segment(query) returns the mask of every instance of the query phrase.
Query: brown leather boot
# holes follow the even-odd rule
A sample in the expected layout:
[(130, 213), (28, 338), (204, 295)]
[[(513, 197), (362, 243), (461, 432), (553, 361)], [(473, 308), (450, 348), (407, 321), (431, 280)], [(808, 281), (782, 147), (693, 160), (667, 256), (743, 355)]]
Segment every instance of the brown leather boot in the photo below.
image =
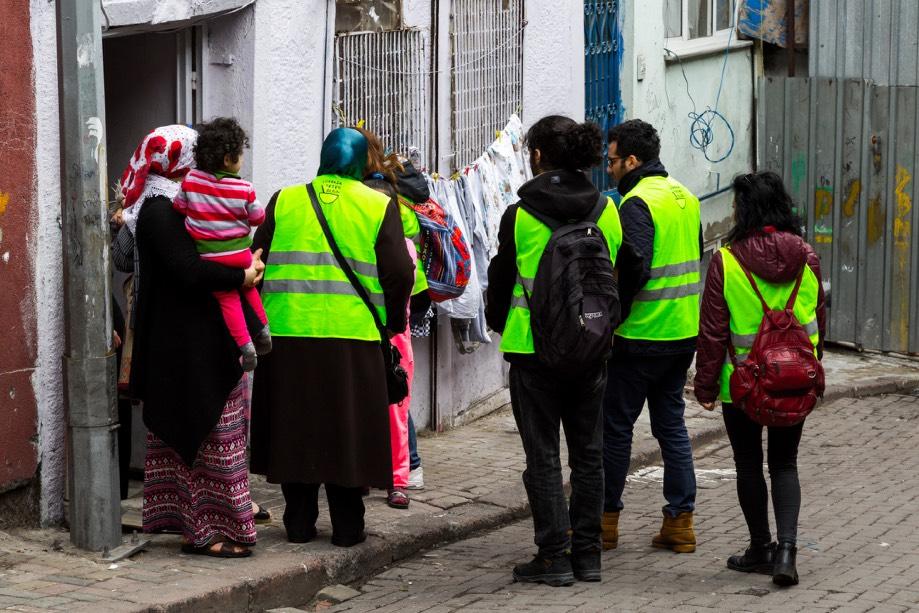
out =
[(693, 528), (693, 512), (683, 512), (673, 517), (664, 511), (663, 522), (660, 532), (652, 540), (652, 545), (657, 548), (669, 549), (677, 553), (693, 553), (696, 548), (696, 541)]
[(601, 520), (602, 542), (602, 549), (605, 550), (615, 549), (618, 544), (618, 524), (620, 511), (614, 512), (604, 512)]

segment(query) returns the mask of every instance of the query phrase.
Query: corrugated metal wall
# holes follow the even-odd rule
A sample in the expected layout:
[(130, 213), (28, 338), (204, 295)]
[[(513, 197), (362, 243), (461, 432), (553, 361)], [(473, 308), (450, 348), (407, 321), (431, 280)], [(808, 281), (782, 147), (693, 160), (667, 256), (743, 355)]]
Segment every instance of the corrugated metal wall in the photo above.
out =
[(810, 11), (810, 76), (869, 79), (881, 85), (919, 86), (919, 2), (912, 0), (814, 0), (809, 3)]
[(912, 206), (917, 193), (915, 179), (918, 169), (919, 87), (890, 87), (859, 79), (791, 78), (766, 78), (760, 81), (758, 143), (759, 168), (777, 171), (784, 178), (806, 221), (807, 237), (821, 255), (823, 284), (831, 291), (828, 340), (854, 343), (864, 348), (905, 353), (919, 353), (919, 243), (911, 229), (919, 224), (919, 211)]

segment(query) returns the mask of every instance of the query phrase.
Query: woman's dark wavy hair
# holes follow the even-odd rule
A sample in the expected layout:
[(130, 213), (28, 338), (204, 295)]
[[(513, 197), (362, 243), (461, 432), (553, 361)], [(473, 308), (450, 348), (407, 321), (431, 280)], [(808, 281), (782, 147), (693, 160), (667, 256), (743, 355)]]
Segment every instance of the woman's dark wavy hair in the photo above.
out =
[(244, 149), (249, 147), (249, 140), (244, 130), (234, 118), (218, 117), (209, 122), (200, 124), (197, 128), (198, 136), (194, 153), (197, 168), (213, 174), (224, 169), (224, 156), (228, 154), (234, 162), (238, 160)]
[(736, 176), (732, 184), (735, 204), (734, 225), (727, 236), (727, 241), (731, 243), (738, 241), (768, 226), (800, 236), (802, 235), (802, 220), (794, 211), (794, 204), (780, 176), (770, 170)]
[(575, 171), (588, 169), (599, 164), (603, 160), (602, 141), (602, 132), (595, 123), (578, 123), (569, 117), (553, 115), (540, 119), (528, 131), (525, 139), (532, 156), (534, 151), (538, 149), (541, 155), (539, 165), (541, 170), (546, 171), (561, 169)]

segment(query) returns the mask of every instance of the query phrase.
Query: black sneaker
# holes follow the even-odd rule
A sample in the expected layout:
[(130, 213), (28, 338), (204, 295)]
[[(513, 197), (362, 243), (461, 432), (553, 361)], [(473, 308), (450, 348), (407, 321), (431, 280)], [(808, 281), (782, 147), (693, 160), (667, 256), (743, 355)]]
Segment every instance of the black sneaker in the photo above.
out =
[(751, 544), (744, 553), (731, 556), (727, 561), (727, 567), (732, 570), (749, 573), (752, 572), (763, 574), (772, 574), (773, 570), (776, 543), (769, 543), (764, 545), (757, 545)]
[(601, 551), (587, 551), (585, 552), (573, 552), (571, 556), (571, 564), (574, 576), (577, 580), (587, 582), (597, 582), (601, 581)]
[(543, 583), (552, 587), (569, 586), (576, 582), (571, 563), (567, 555), (549, 559), (537, 555), (531, 562), (515, 566), (513, 570), (513, 578), (515, 582)]

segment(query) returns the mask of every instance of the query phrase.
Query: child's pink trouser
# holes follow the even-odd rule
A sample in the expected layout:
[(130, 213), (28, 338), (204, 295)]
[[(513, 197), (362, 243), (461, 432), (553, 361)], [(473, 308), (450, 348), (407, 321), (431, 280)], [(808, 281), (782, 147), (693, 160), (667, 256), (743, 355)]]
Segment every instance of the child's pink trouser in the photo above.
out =
[(403, 357), (401, 363), (408, 373), (408, 384), (409, 394), (400, 404), (394, 404), (389, 406), (393, 473), (393, 488), (407, 488), (409, 474), (408, 419), (414, 370), (413, 352), (411, 342), (411, 334), (408, 328), (403, 332), (392, 338), (392, 342), (398, 349)]
[[(241, 347), (252, 341), (245, 319), (241, 300), (245, 299), (252, 308), (263, 325), (267, 325), (268, 321), (258, 291), (254, 288), (241, 288), (237, 290), (221, 291), (212, 292), (220, 306), (225, 323), (236, 344)], [(252, 254), (248, 249), (238, 253), (202, 258), (232, 268), (247, 269), (252, 263)]]

